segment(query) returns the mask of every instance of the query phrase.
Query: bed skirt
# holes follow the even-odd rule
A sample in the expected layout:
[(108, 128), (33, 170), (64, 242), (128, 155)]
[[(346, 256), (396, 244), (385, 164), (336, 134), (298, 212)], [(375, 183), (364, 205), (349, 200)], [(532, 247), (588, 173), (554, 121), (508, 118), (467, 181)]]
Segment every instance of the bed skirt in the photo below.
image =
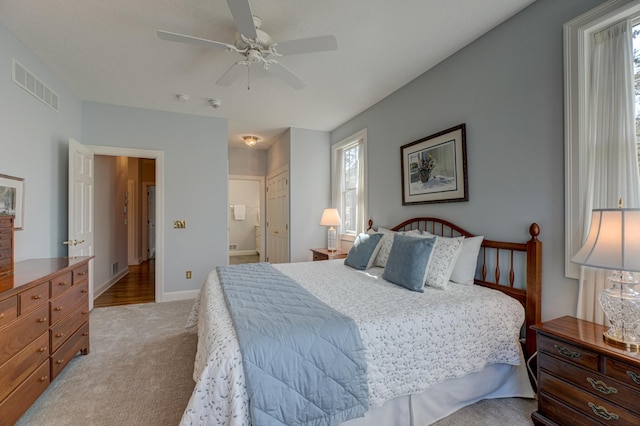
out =
[(394, 398), (381, 406), (367, 412), (365, 416), (342, 423), (341, 426), (374, 426), (384, 424), (398, 426), (419, 426), (432, 424), (462, 408), (484, 399), (507, 398), (515, 397), (530, 398), (535, 398), (528, 376), (525, 360), (523, 358), (521, 364), (517, 366), (502, 364), (492, 364), (480, 372), (470, 374), (462, 378), (450, 379), (422, 393)]

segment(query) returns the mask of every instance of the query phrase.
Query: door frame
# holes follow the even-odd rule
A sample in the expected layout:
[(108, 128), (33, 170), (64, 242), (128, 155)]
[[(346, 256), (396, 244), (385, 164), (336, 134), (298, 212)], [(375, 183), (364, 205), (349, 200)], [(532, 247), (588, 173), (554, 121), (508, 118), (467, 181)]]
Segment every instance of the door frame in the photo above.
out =
[[(259, 225), (261, 229), (261, 249), (259, 255), (260, 262), (265, 262), (266, 242), (266, 223), (265, 219), (266, 215), (265, 213), (266, 209), (266, 197), (265, 178), (264, 176), (248, 175), (228, 175), (228, 186), (230, 180), (236, 180), (259, 181), (260, 190), (259, 188), (260, 196), (260, 214)], [(229, 208), (227, 216), (227, 241), (229, 241), (229, 224), (232, 214)], [(228, 199), (227, 204), (229, 205)], [(227, 195), (229, 198), (229, 193)]]
[(164, 151), (141, 149), (91, 145), (84, 145), (93, 151), (95, 155), (118, 156), (153, 159), (155, 160), (156, 194), (156, 249), (155, 272), (155, 303), (164, 301), (164, 257), (165, 253), (164, 246), (164, 190), (165, 186), (164, 157)]

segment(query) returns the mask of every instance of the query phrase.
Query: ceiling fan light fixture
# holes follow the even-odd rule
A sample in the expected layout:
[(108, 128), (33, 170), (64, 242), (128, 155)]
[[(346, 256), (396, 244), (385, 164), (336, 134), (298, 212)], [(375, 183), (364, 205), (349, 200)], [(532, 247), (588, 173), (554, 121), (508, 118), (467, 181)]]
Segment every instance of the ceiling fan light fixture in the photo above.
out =
[(257, 143), (258, 141), (258, 137), (254, 136), (243, 136), (243, 139), (246, 145), (250, 147), (254, 147)]

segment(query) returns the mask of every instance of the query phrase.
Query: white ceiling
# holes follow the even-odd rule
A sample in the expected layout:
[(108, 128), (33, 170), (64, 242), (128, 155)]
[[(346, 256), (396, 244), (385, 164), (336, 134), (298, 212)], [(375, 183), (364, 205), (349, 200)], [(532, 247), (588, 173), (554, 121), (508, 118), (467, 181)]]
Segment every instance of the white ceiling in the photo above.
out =
[[(250, 0), (252, 12), (263, 20), (262, 27), (276, 42), (329, 34), (336, 35), (339, 50), (284, 57), (279, 60), (307, 83), (306, 88), (295, 90), (257, 66), (252, 66), (250, 91), (245, 74), (227, 88), (213, 84), (241, 56), (227, 51), (159, 40), (155, 33), (159, 29), (233, 44), (236, 28), (226, 0), (0, 0), (0, 21), (82, 100), (208, 116), (228, 118), (229, 146), (242, 147), (241, 135), (254, 134), (262, 138), (257, 148), (266, 148), (288, 127), (330, 131), (360, 113), (533, 2), (533, 0)], [(212, 97), (221, 100), (222, 108), (214, 109), (207, 103)], [(189, 102), (178, 102), (176, 94), (188, 94)]]

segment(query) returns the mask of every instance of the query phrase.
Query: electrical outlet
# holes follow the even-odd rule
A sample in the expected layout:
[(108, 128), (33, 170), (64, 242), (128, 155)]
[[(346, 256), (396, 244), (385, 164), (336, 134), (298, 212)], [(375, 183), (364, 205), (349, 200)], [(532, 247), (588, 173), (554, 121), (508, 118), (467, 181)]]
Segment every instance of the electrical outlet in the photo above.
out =
[(191, 279), (192, 277), (192, 271), (188, 270), (190, 271), (186, 271), (186, 279)]

